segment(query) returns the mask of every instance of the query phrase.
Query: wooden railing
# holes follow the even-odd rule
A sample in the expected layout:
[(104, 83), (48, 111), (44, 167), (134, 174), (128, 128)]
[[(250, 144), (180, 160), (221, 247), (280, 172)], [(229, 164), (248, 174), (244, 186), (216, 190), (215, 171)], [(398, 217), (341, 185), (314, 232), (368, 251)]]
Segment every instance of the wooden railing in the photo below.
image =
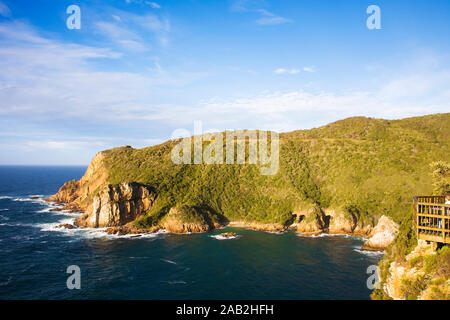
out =
[(414, 207), (414, 217), (416, 224), (416, 230), (417, 238), (420, 239), (442, 243), (450, 243), (450, 205), (445, 204), (445, 197), (441, 196), (416, 196), (414, 199), (413, 209)]

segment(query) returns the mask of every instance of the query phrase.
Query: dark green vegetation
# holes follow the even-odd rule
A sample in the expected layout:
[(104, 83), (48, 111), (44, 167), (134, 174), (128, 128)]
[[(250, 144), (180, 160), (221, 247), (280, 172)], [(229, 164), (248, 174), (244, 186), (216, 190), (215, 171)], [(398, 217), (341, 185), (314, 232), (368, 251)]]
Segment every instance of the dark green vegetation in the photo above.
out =
[[(450, 195), (450, 164), (443, 161), (436, 161), (431, 164), (432, 175), (433, 179), (434, 193), (436, 195)], [(448, 158), (450, 158), (450, 154), (449, 156)]]
[[(410, 217), (412, 196), (416, 194), (430, 194), (433, 188), (431, 178), (432, 171), (429, 164), (434, 161), (448, 159), (450, 143), (450, 113), (426, 116), (392, 121), (359, 117), (351, 118), (310, 130), (300, 130), (280, 135), (280, 165), (278, 173), (272, 176), (261, 175), (259, 165), (174, 165), (171, 160), (171, 150), (179, 141), (171, 141), (155, 146), (137, 150), (129, 147), (116, 148), (105, 152), (105, 162), (109, 175), (109, 183), (132, 182), (148, 183), (157, 189), (158, 198), (149, 215), (136, 222), (139, 227), (156, 223), (171, 207), (192, 206), (207, 207), (231, 220), (239, 220), (266, 223), (288, 223), (292, 212), (314, 206), (334, 209), (348, 214), (352, 214), (365, 223), (373, 223), (382, 214), (390, 216), (399, 223)], [(408, 228), (403, 225), (402, 232), (408, 233)]]
[[(419, 278), (415, 281), (411, 281), (403, 283), (403, 288), (405, 295), (410, 299), (417, 299), (418, 293), (428, 286), (432, 286), (433, 295), (432, 299), (449, 299), (440, 289), (440, 284), (435, 281), (444, 281), (444, 284), (450, 273), (450, 248), (446, 245), (438, 251), (436, 256), (425, 257), (419, 256), (409, 265), (419, 270), (422, 266), (427, 275)], [(387, 278), (390, 264), (395, 261), (404, 263), (406, 255), (410, 253), (416, 245), (417, 241), (412, 209), (405, 217), (401, 223), (398, 236), (390, 247), (388, 248), (387, 253), (380, 262), (380, 274), (382, 285)], [(450, 194), (450, 163), (441, 160), (430, 163), (430, 168), (432, 179), (433, 195), (446, 195)], [(388, 298), (383, 290), (375, 290), (372, 297), (376, 299), (384, 299)], [(438, 280), (431, 281), (432, 276), (437, 276)]]

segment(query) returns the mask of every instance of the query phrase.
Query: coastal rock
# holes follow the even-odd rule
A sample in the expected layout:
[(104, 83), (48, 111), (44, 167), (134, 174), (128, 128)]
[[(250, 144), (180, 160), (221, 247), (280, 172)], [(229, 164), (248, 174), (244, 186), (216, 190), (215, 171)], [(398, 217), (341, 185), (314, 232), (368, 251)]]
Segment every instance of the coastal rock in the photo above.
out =
[(383, 215), (379, 220), (377, 224), (373, 229), (368, 240), (366, 241), (361, 249), (371, 251), (378, 251), (385, 250), (394, 240), (398, 233), (398, 226), (393, 220), (388, 217)]
[(110, 227), (123, 225), (134, 220), (139, 216), (150, 210), (156, 197), (154, 190), (149, 186), (137, 183), (122, 183), (118, 185), (108, 185), (95, 197), (83, 215), (75, 220), (75, 224), (82, 227)]
[(219, 235), (226, 238), (235, 237), (238, 235), (236, 233), (232, 232), (226, 232), (228, 233), (223, 233)]
[(352, 234), (356, 228), (357, 222), (357, 218), (350, 214), (345, 214), (341, 211), (330, 209), (325, 209), (324, 211), (326, 216), (330, 218), (328, 218), (329, 223), (328, 224), (328, 232), (331, 234)]
[[(423, 268), (411, 266), (411, 261), (428, 256), (435, 255), (436, 253), (431, 244), (427, 244), (425, 240), (419, 240), (418, 244), (410, 254), (406, 256), (405, 261), (395, 261), (390, 264), (389, 269), (389, 275), (384, 286), (384, 290), (393, 300), (403, 300), (408, 298), (408, 293), (405, 284), (409, 283), (413, 283), (418, 279), (426, 274)], [(419, 294), (418, 299), (426, 299), (430, 294), (426, 288), (424, 291)]]
[(169, 212), (163, 219), (160, 226), (169, 232), (175, 233), (205, 232), (223, 226), (223, 222), (221, 221), (221, 217), (207, 209), (194, 206), (184, 206), (171, 208)]
[(296, 218), (293, 224), (288, 228), (296, 228), (298, 232), (306, 236), (316, 235), (321, 233), (338, 234), (345, 234), (364, 237), (369, 235), (372, 231), (372, 225), (368, 224), (365, 225), (352, 214), (346, 213), (341, 209), (323, 209), (317, 206), (304, 210), (299, 211), (293, 214)]
[(115, 227), (111, 227), (107, 229), (106, 230), (105, 232), (109, 234), (116, 234), (120, 235), (131, 234), (139, 234), (152, 233), (156, 232), (160, 230), (160, 226), (154, 226), (146, 229), (138, 228), (136, 226), (129, 224), (127, 224), (127, 225)]
[(63, 228), (68, 229), (75, 229), (76, 227), (74, 225), (70, 224), (61, 224), (55, 227), (55, 228), (59, 229)]
[(78, 190), (80, 185), (78, 181), (74, 180), (72, 180), (63, 184), (63, 185), (56, 194), (46, 199), (45, 200), (53, 202), (64, 203), (71, 203), (77, 200), (79, 196), (78, 194)]
[(287, 228), (286, 226), (279, 224), (266, 224), (254, 222), (242, 221), (233, 221), (229, 223), (229, 226), (245, 228), (257, 231), (274, 232), (282, 232), (286, 230)]
[(319, 207), (314, 207), (307, 210), (300, 211), (294, 214), (297, 218), (297, 233), (304, 233), (310, 235), (321, 233), (326, 231), (328, 224), (328, 220), (324, 213)]

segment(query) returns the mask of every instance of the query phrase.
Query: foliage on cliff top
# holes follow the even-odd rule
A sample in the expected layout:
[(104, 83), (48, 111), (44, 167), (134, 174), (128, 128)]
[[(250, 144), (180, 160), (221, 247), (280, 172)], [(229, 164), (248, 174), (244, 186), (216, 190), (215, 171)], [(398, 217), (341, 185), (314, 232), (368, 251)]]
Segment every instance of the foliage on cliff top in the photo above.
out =
[[(450, 163), (442, 161), (436, 161), (431, 164), (432, 176), (433, 178), (434, 194), (439, 195), (450, 195)], [(450, 158), (450, 155), (447, 157)]]
[(158, 211), (150, 213), (157, 216), (167, 212), (170, 207), (187, 205), (206, 206), (232, 220), (243, 220), (267, 223), (284, 223), (290, 219), (292, 213), (302, 207), (315, 204), (325, 207), (339, 208), (358, 216), (360, 221), (370, 223), (383, 214), (393, 217), (398, 223), (410, 214), (412, 197), (416, 194), (428, 194), (432, 191), (430, 162), (448, 159), (450, 143), (450, 113), (396, 120), (387, 120), (359, 117), (346, 119), (315, 129), (280, 134), (280, 166), (276, 175), (262, 176), (257, 165), (205, 165), (174, 165), (171, 159), (171, 150), (179, 141), (172, 140), (162, 144), (142, 149), (135, 149), (128, 147), (116, 148), (105, 152), (105, 164), (109, 173), (109, 183), (117, 183), (134, 181), (154, 185), (163, 204)]
[[(417, 240), (412, 209), (405, 216), (400, 226), (398, 235), (394, 241), (387, 250), (387, 253), (379, 263), (381, 283), (382, 287), (389, 276), (389, 267), (393, 261), (400, 262), (405, 262), (406, 256), (417, 246)], [(409, 267), (423, 267), (425, 264), (425, 272), (428, 274), (434, 274), (438, 277), (443, 277), (447, 280), (450, 276), (450, 248), (447, 246), (440, 250), (436, 256), (431, 256), (426, 259), (420, 256), (415, 260), (414, 265)], [(430, 164), (432, 179), (431, 183), (434, 187), (434, 192), (439, 195), (449, 193), (445, 190), (448, 188), (448, 179), (450, 163), (443, 161), (437, 161)], [(404, 285), (405, 296), (412, 298), (417, 298), (417, 291), (422, 290), (428, 286), (431, 286), (436, 299), (441, 299), (444, 294), (440, 288), (440, 284), (436, 282), (432, 283), (429, 278), (424, 277), (412, 282), (405, 282)], [(373, 291), (372, 298), (377, 299), (388, 299), (388, 295), (382, 289)], [(447, 293), (447, 300), (449, 298)]]

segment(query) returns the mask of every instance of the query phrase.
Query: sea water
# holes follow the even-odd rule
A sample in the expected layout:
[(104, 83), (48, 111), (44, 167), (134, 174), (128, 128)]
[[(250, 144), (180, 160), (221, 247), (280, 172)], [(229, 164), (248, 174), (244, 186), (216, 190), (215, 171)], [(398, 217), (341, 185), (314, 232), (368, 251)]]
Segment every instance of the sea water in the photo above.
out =
[[(161, 232), (140, 237), (108, 235), (101, 229), (54, 229), (60, 223), (70, 223), (80, 214), (65, 212), (51, 212), (52, 205), (41, 199), (57, 192), (58, 188), (66, 181), (81, 178), (87, 167), (38, 167), (0, 166), (0, 299), (368, 299), (371, 291), (367, 286), (368, 267), (377, 263), (383, 255), (359, 251), (363, 239), (341, 236), (322, 236), (310, 238), (303, 237), (294, 231), (279, 234), (227, 227), (210, 233), (178, 235)], [(81, 273), (81, 288), (69, 290), (66, 283), (68, 277), (67, 268), (72, 265), (79, 265)], [(219, 235), (224, 232), (236, 232), (236, 237), (224, 238)], [(30, 196), (40, 196), (32, 200)]]

